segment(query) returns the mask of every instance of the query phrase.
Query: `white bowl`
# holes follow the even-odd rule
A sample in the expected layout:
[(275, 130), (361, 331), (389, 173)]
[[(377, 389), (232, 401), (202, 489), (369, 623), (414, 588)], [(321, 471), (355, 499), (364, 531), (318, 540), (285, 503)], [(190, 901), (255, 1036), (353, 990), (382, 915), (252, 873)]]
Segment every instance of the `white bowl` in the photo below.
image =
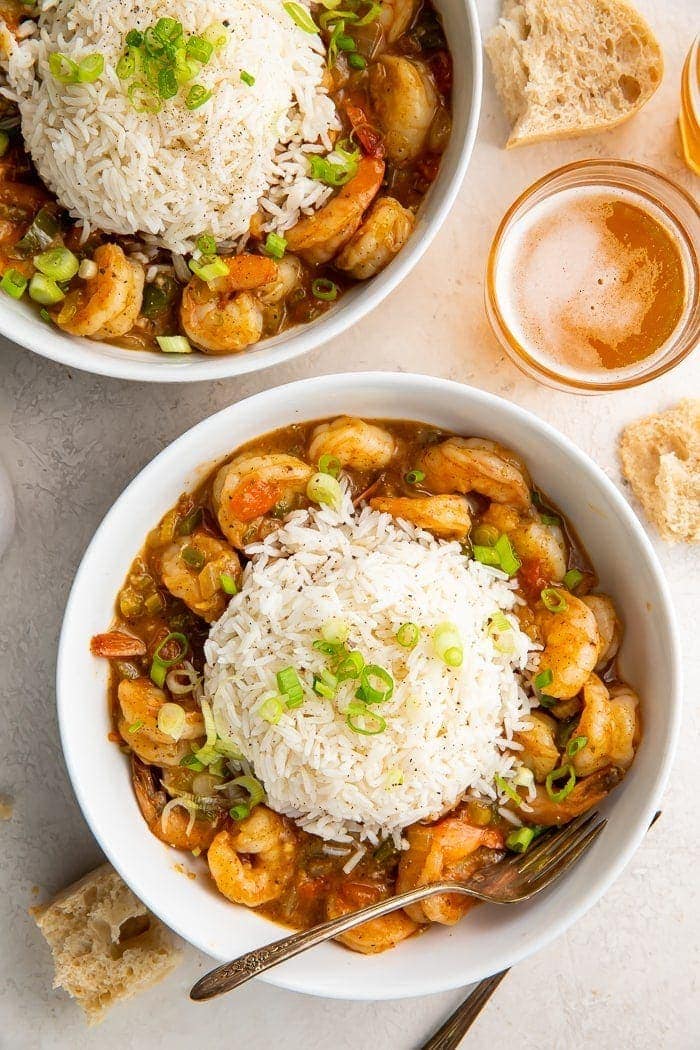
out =
[[(60, 642), (58, 665), (58, 710), (62, 742), (70, 777), (87, 822), (110, 860), (138, 896), (175, 931), (217, 960), (226, 960), (281, 936), (284, 931), (259, 915), (229, 903), (213, 889), (203, 863), (166, 847), (149, 833), (134, 801), (126, 758), (108, 738), (107, 663), (90, 655), (90, 637), (108, 627), (119, 587), (146, 534), (183, 491), (196, 485), (210, 464), (256, 436), (285, 425), (341, 413), (420, 420), (462, 433), (494, 438), (523, 455), (540, 486), (570, 518), (627, 625), (621, 660), (622, 670), (642, 696), (644, 734), (635, 762), (620, 788), (601, 807), (610, 822), (593, 849), (561, 883), (526, 905), (504, 908), (482, 906), (454, 928), (437, 927), (380, 956), (360, 956), (334, 944), (324, 945), (270, 972), (263, 980), (298, 991), (340, 998), (377, 999), (422, 995), (468, 984), (511, 965), (550, 942), (592, 906), (625, 866), (644, 834), (658, 803), (670, 766), (680, 718), (680, 652), (667, 585), (647, 537), (630, 508), (601, 470), (566, 438), (529, 413), (497, 397), (448, 381), (408, 374), (368, 373), (321, 377), (269, 390), (229, 407), (194, 427), (162, 452), (131, 483), (106, 516), (83, 558), (68, 602)], [(199, 872), (197, 880), (187, 879), (176, 865)]]
[(415, 229), (408, 243), (382, 273), (367, 282), (355, 285), (323, 317), (262, 341), (248, 351), (226, 355), (177, 355), (124, 349), (109, 343), (74, 337), (42, 321), (33, 303), (0, 295), (0, 332), (21, 346), (65, 365), (98, 374), (140, 381), (165, 382), (189, 382), (230, 377), (261, 370), (293, 358), (331, 340), (356, 323), (387, 297), (418, 262), (445, 220), (465, 176), (477, 133), (482, 91), (482, 62), (481, 43), (475, 0), (436, 0), (451, 50), (454, 69), (452, 134), (436, 180), (418, 213)]

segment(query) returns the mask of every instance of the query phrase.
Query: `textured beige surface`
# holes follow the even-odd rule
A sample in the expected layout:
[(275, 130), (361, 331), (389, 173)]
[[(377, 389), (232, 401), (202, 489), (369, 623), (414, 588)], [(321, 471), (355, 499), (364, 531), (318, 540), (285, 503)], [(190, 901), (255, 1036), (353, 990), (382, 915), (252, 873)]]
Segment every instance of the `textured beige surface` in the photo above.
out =
[[(189, 949), (184, 966), (158, 987), (115, 1009), (96, 1032), (86, 1033), (79, 1012), (63, 993), (51, 991), (51, 963), (27, 910), (35, 884), (52, 893), (100, 861), (99, 851), (76, 807), (60, 756), (55, 719), (53, 672), (62, 609), (80, 556), (100, 519), (130, 478), (167, 442), (216, 409), (269, 385), (312, 374), (350, 369), (395, 368), (428, 372), (481, 386), (532, 409), (575, 440), (620, 485), (616, 446), (621, 426), (700, 390), (700, 362), (697, 357), (648, 387), (590, 399), (549, 391), (521, 375), (498, 350), (484, 318), (482, 277), (488, 245), (502, 213), (518, 193), (543, 172), (575, 158), (618, 155), (657, 165), (699, 196), (700, 182), (681, 167), (675, 121), (681, 60), (699, 26), (698, 0), (639, 0), (665, 48), (667, 67), (663, 85), (639, 117), (607, 135), (502, 152), (507, 124), (488, 78), (479, 141), (469, 173), (449, 221), (420, 265), (388, 302), (335, 344), (272, 372), (216, 384), (161, 389), (73, 373), (6, 344), (0, 353), (0, 447), (16, 488), (18, 533), (0, 565), (0, 794), (15, 799), (13, 819), (0, 825), (0, 1049), (5, 1050), (149, 1050), (159, 1046), (185, 1050), (215, 1042), (260, 1050), (415, 1050), (461, 997), (460, 992), (398, 1003), (361, 1004), (306, 999), (259, 983), (207, 1006), (190, 1004), (185, 995), (192, 980), (204, 972), (208, 960)], [(491, 1050), (500, 1045), (526, 1050), (697, 1050), (700, 1044), (697, 773), (700, 732), (698, 709), (697, 583), (700, 555), (654, 540), (675, 596), (684, 641), (687, 701), (679, 752), (661, 818), (622, 877), (596, 907), (550, 950), (520, 965), (503, 983), (464, 1045), (471, 1050)], [(495, 20), (496, 3), (480, 0), (484, 26)]]

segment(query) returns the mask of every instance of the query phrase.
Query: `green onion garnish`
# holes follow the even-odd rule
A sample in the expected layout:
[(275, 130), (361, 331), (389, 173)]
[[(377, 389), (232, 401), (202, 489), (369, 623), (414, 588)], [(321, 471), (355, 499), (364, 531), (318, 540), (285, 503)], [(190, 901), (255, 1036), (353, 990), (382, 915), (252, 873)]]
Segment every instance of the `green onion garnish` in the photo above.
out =
[[(558, 803), (564, 800), (570, 795), (574, 788), (577, 780), (575, 772), (571, 764), (567, 764), (551, 772), (546, 776), (545, 783), (546, 790), (548, 795), (551, 800)], [(565, 778), (567, 778), (563, 788), (559, 790), (554, 790), (554, 785)]]
[(179, 765), (190, 769), (196, 772), (202, 772), (205, 768), (204, 764), (198, 759), (194, 753), (185, 755), (180, 761)]
[(396, 634), (396, 638), (398, 642), (402, 647), (410, 649), (414, 648), (418, 643), (420, 636), (420, 628), (414, 623), (408, 622), (401, 625)]
[(278, 234), (271, 232), (267, 236), (263, 251), (270, 257), (276, 259), (282, 259), (285, 253), (287, 245), (286, 239)]
[[(171, 632), (161, 641), (154, 652), (150, 672), (151, 680), (159, 687), (163, 686), (167, 672), (170, 668), (181, 662), (185, 657), (189, 648), (189, 643), (186, 635), (178, 632)], [(169, 659), (164, 658), (161, 654), (164, 647), (172, 642), (176, 642), (179, 650), (174, 658)]]
[(125, 37), (125, 42), (128, 46), (135, 47), (140, 47), (143, 43), (143, 33), (137, 30), (130, 30)]
[[(370, 736), (379, 734), (385, 731), (386, 727), (386, 720), (382, 717), (371, 710), (365, 704), (360, 701), (352, 701), (347, 708), (346, 717), (346, 723), (351, 730), (358, 734)], [(360, 726), (357, 722), (358, 717), (363, 720), (363, 726)]]
[(547, 668), (537, 674), (534, 679), (534, 685), (536, 690), (542, 690), (552, 683), (554, 675), (551, 669)]
[(312, 293), (315, 298), (324, 301), (334, 301), (337, 297), (339, 289), (337, 285), (329, 279), (325, 278), (317, 278), (312, 281), (311, 288)]
[(496, 650), (505, 654), (513, 653), (515, 649), (515, 642), (511, 623), (500, 610), (490, 616), (487, 632), (493, 643)]
[(509, 833), (506, 838), (506, 847), (510, 850), (517, 853), (525, 853), (536, 836), (536, 832), (533, 828), (523, 826)]
[(203, 255), (216, 255), (217, 249), (215, 238), (210, 234), (204, 234), (197, 238), (196, 243), (197, 250)]
[(481, 523), (475, 527), (470, 539), (474, 545), (486, 547), (493, 547), (499, 537), (500, 533), (498, 529), (493, 525)]
[(347, 151), (337, 145), (332, 155), (340, 159), (333, 160), (315, 155), (309, 157), (310, 177), (315, 180), (336, 188), (344, 185), (352, 179), (357, 173), (359, 160), (359, 150)]
[(501, 569), (510, 577), (516, 574), (521, 567), (521, 563), (515, 553), (510, 540), (506, 534), (502, 534), (494, 545), (494, 549), (498, 555)]
[(574, 568), (567, 571), (563, 579), (564, 584), (570, 592), (574, 591), (583, 578), (583, 574), (579, 570)]
[(144, 724), (142, 720), (138, 720), (128, 725), (128, 733), (132, 734), (136, 733)]
[(445, 622), (437, 626), (433, 633), (433, 642), (436, 653), (448, 666), (455, 668), (460, 666), (463, 661), (463, 651), (461, 639), (457, 628), (453, 623)]
[(201, 521), (203, 516), (203, 511), (201, 506), (197, 506), (188, 512), (178, 523), (176, 529), (176, 534), (182, 536), (187, 535), (191, 535), (194, 530)]
[(329, 475), (320, 472), (313, 475), (308, 483), (306, 493), (309, 500), (331, 507), (335, 511), (339, 510), (342, 504), (342, 491), (338, 481)]
[(80, 265), (78, 258), (71, 251), (64, 247), (56, 247), (34, 257), (34, 264), (37, 269), (46, 276), (58, 282), (70, 281), (77, 273)]
[(543, 604), (547, 610), (553, 613), (559, 613), (564, 611), (567, 607), (567, 603), (566, 599), (562, 593), (554, 588), (546, 588), (541, 591), (541, 599)]
[(348, 57), (348, 64), (352, 69), (359, 70), (364, 70), (368, 64), (366, 60), (360, 53), (351, 53)]
[(161, 101), (157, 94), (146, 84), (140, 81), (134, 81), (129, 86), (127, 92), (127, 96), (133, 107), (139, 113), (158, 113), (162, 107)]
[(28, 280), (22, 273), (15, 269), (9, 268), (4, 274), (0, 283), (0, 288), (11, 297), (17, 300), (21, 298), (28, 285)]
[(333, 699), (336, 694), (338, 683), (338, 678), (329, 671), (325, 669), (314, 677), (313, 689), (317, 694), (327, 699)]
[(186, 47), (186, 58), (205, 64), (209, 61), (213, 53), (214, 47), (212, 43), (201, 36), (194, 35), (187, 40)]
[(60, 83), (67, 84), (79, 83), (79, 68), (76, 62), (63, 53), (59, 52), (53, 52), (49, 57), (49, 69), (54, 79)]
[(204, 39), (211, 43), (216, 51), (225, 45), (229, 37), (229, 30), (222, 22), (213, 23), (204, 31), (203, 35)]
[(227, 266), (223, 259), (215, 255), (205, 257), (201, 260), (190, 259), (188, 265), (190, 270), (201, 280), (207, 283), (228, 275), (229, 271)]
[(351, 651), (344, 657), (336, 668), (335, 673), (338, 681), (355, 680), (359, 677), (365, 665), (364, 659), (361, 653), (357, 651)]
[(120, 58), (117, 63), (116, 70), (117, 77), (121, 80), (128, 80), (134, 75), (136, 68), (136, 59), (133, 50), (127, 50)]
[(425, 478), (425, 474), (422, 470), (414, 469), (405, 474), (404, 480), (407, 484), (412, 486), (422, 482)]
[(55, 281), (40, 273), (36, 273), (32, 277), (29, 284), (29, 295), (31, 299), (43, 305), (52, 305), (61, 301), (65, 298), (65, 294)]
[(211, 99), (213, 93), (199, 84), (194, 84), (190, 89), (185, 99), (185, 105), (190, 110), (194, 110), (199, 108)]
[(580, 735), (570, 739), (567, 744), (566, 749), (567, 756), (572, 758), (588, 744), (588, 738), (584, 735)]
[(318, 28), (307, 9), (298, 3), (292, 2), (285, 2), (282, 6), (298, 27), (305, 32), (310, 34), (314, 34), (318, 32)]
[(158, 92), (160, 98), (168, 100), (178, 94), (179, 86), (175, 74), (172, 68), (167, 67), (159, 71), (157, 80)]
[(201, 569), (205, 563), (205, 556), (203, 552), (196, 548), (191, 546), (186, 546), (181, 552), (182, 560), (188, 565), (196, 569)]
[(238, 588), (234, 577), (229, 574), (220, 574), (220, 582), (221, 588), (226, 594), (233, 595), (237, 594)]
[(104, 56), (100, 53), (91, 53), (79, 62), (78, 67), (78, 80), (82, 83), (91, 83), (96, 81), (102, 74), (104, 70)]
[(284, 699), (286, 706), (290, 709), (300, 706), (303, 701), (303, 689), (301, 681), (295, 668), (291, 667), (286, 667), (277, 672), (276, 676), (277, 684), (280, 693)]
[(360, 685), (355, 697), (367, 705), (387, 701), (392, 697), (394, 690), (394, 680), (386, 669), (378, 665), (371, 664), (364, 666), (360, 674)]
[(560, 521), (559, 517), (552, 515), (541, 513), (540, 516), (540, 521), (544, 524), (550, 526), (560, 526)]
[(255, 777), (248, 775), (244, 775), (236, 778), (231, 781), (231, 785), (243, 787), (249, 795), (249, 805), (251, 809), (265, 800), (265, 791), (261, 782)]
[(332, 617), (325, 621), (321, 628), (321, 636), (324, 641), (336, 647), (344, 645), (349, 636), (350, 630), (349, 624), (345, 621), (337, 617)]
[(484, 546), (477, 544), (472, 546), (472, 552), (475, 560), (483, 564), (498, 567), (500, 567), (500, 559), (498, 554), (492, 546)]
[(157, 726), (159, 731), (177, 741), (181, 738), (186, 726), (186, 714), (184, 708), (177, 703), (167, 702), (159, 709), (157, 717)]
[(265, 721), (276, 726), (285, 710), (284, 700), (279, 696), (272, 696), (265, 699), (256, 712)]
[(511, 783), (507, 781), (497, 773), (494, 779), (497, 788), (500, 794), (504, 795), (519, 805), (521, 804), (522, 800), (520, 796)]
[(232, 806), (229, 810), (229, 814), (233, 820), (240, 821), (246, 819), (250, 814), (250, 806), (246, 803), (239, 803)]
[(327, 474), (336, 479), (339, 477), (341, 470), (341, 461), (336, 457), (331, 455), (325, 454), (320, 457), (318, 464), (318, 469), (320, 473)]
[(49, 247), (59, 233), (60, 227), (54, 212), (47, 207), (39, 210), (26, 233), (14, 246), (13, 255), (17, 258), (29, 258)]
[(183, 336), (157, 336), (156, 339), (161, 350), (166, 353), (192, 353), (192, 348), (187, 338)]
[(251, 88), (255, 83), (255, 77), (243, 69), (240, 74), (240, 78), (242, 82)]

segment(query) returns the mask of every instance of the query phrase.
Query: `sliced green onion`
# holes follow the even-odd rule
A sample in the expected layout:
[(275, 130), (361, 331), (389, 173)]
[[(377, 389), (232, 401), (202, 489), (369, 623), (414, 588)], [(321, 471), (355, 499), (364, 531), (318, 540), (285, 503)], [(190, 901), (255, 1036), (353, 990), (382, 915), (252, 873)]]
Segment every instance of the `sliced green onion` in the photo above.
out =
[(539, 705), (545, 708), (551, 708), (557, 705), (560, 701), (556, 698), (542, 693), (539, 693), (537, 697)]
[(244, 70), (242, 70), (240, 74), (240, 78), (242, 82), (251, 88), (255, 83), (255, 77), (251, 74)]
[(308, 483), (306, 493), (309, 500), (331, 507), (334, 511), (339, 511), (342, 505), (342, 490), (338, 481), (329, 475), (320, 472), (313, 475)]
[(250, 814), (250, 806), (246, 803), (239, 803), (232, 806), (229, 810), (229, 814), (232, 819), (239, 821), (246, 819)]
[(344, 648), (344, 646), (340, 646), (327, 642), (322, 639), (317, 639), (312, 644), (313, 648), (327, 656), (337, 656)]
[(168, 702), (163, 704), (158, 713), (157, 720), (157, 726), (159, 731), (177, 741), (181, 738), (186, 726), (186, 714), (184, 708), (176, 703)]
[(540, 521), (544, 524), (550, 526), (560, 526), (560, 518), (556, 516), (547, 514), (540, 513)]
[[(345, 155), (345, 158), (337, 162), (315, 155), (309, 157), (310, 170), (309, 174), (312, 179), (336, 188), (345, 185), (354, 177), (357, 172), (359, 154), (353, 153)], [(336, 148), (336, 154), (340, 151)]]
[(227, 595), (235, 595), (239, 591), (234, 577), (229, 574), (220, 574), (220, 582), (221, 588)]
[(249, 805), (251, 809), (265, 800), (266, 793), (262, 784), (257, 778), (249, 775), (244, 775), (236, 778), (231, 781), (232, 785), (243, 787), (249, 795)]
[(318, 464), (318, 469), (320, 473), (327, 474), (336, 479), (339, 477), (341, 470), (341, 461), (336, 457), (331, 455), (325, 454), (320, 457)]
[(338, 678), (329, 671), (325, 669), (315, 676), (313, 686), (315, 692), (327, 699), (333, 699), (336, 695), (338, 683)]
[(493, 643), (497, 651), (506, 654), (513, 653), (515, 649), (515, 641), (512, 624), (502, 612), (498, 611), (491, 616), (487, 632)]
[(213, 43), (201, 36), (194, 35), (188, 38), (186, 45), (186, 55), (187, 59), (194, 60), (203, 64), (207, 64), (213, 54), (214, 48)]
[(196, 241), (196, 249), (203, 255), (216, 255), (217, 249), (215, 238), (210, 234), (205, 234), (198, 237)]
[(206, 768), (203, 763), (199, 761), (195, 754), (191, 753), (186, 755), (180, 760), (179, 765), (183, 767), (187, 767), (196, 772), (202, 772)]
[(136, 68), (136, 58), (132, 50), (127, 50), (120, 58), (117, 63), (116, 70), (117, 77), (121, 80), (128, 80), (134, 75)]
[(296, 707), (303, 699), (303, 688), (297, 670), (291, 666), (281, 669), (276, 675), (277, 685), (280, 693), (285, 697), (288, 707), (292, 704)]
[(567, 756), (572, 758), (588, 744), (588, 738), (584, 735), (580, 735), (570, 739), (567, 744), (566, 749)]
[(387, 670), (379, 665), (371, 664), (364, 666), (360, 674), (360, 684), (357, 694), (357, 698), (367, 705), (387, 701), (391, 698), (394, 692), (394, 680)]
[[(545, 783), (546, 790), (548, 795), (551, 800), (558, 803), (564, 800), (570, 795), (574, 788), (577, 780), (575, 772), (571, 764), (567, 764), (551, 772), (546, 776)], [(555, 790), (553, 786), (561, 781), (566, 777), (566, 782), (561, 790)]]
[(551, 668), (546, 668), (537, 674), (534, 679), (534, 683), (535, 689), (540, 690), (544, 689), (552, 683), (554, 677)]
[(18, 300), (23, 296), (28, 284), (28, 280), (22, 273), (15, 269), (9, 268), (4, 274), (0, 283), (0, 288), (11, 297)]
[(325, 278), (318, 278), (312, 281), (311, 288), (312, 293), (315, 298), (324, 301), (334, 301), (337, 297), (339, 289), (337, 285), (329, 279)]
[(563, 579), (563, 583), (570, 592), (574, 591), (583, 578), (583, 574), (579, 570), (574, 568), (567, 571)]
[(80, 263), (75, 254), (65, 247), (56, 247), (34, 257), (34, 265), (41, 273), (58, 282), (70, 281), (78, 272)]
[(402, 770), (398, 768), (393, 768), (389, 770), (388, 769), (385, 780), (385, 787), (390, 788), (401, 786), (404, 782), (404, 775)]
[(443, 622), (433, 632), (432, 639), (436, 654), (450, 667), (457, 667), (461, 665), (463, 660), (463, 651), (461, 639), (457, 628), (453, 623)]
[(91, 83), (96, 81), (102, 74), (104, 70), (104, 56), (100, 53), (95, 52), (88, 55), (78, 63), (78, 80), (82, 83)]
[(396, 639), (403, 648), (414, 649), (418, 642), (420, 637), (420, 628), (414, 623), (408, 622), (401, 625), (396, 634)]
[(382, 7), (381, 3), (371, 2), (365, 15), (357, 20), (354, 24), (359, 27), (369, 24), (377, 19), (381, 11)]
[(486, 547), (493, 547), (498, 539), (500, 534), (499, 530), (493, 525), (481, 523), (475, 527), (471, 537), (472, 542), (474, 545)]
[(305, 32), (310, 34), (314, 34), (318, 32), (318, 28), (307, 9), (298, 3), (292, 2), (285, 2), (282, 6), (298, 27)]
[(500, 567), (500, 559), (498, 554), (492, 546), (484, 546), (477, 544), (472, 546), (472, 552), (475, 560), (483, 564), (493, 566)]
[(135, 29), (128, 32), (125, 37), (125, 43), (130, 46), (139, 47), (143, 44), (144, 40), (143, 33)]
[[(387, 723), (385, 719), (371, 710), (363, 703), (359, 701), (354, 701), (349, 704), (346, 714), (346, 723), (351, 730), (357, 734), (370, 736), (379, 734), (385, 731)], [(357, 723), (358, 718), (362, 719), (364, 723), (362, 727)]]
[(190, 259), (188, 265), (191, 271), (200, 279), (208, 283), (220, 277), (227, 276), (229, 272), (228, 268), (224, 260), (217, 256), (211, 257), (208, 256), (206, 262), (202, 264), (201, 260)]
[(178, 523), (176, 529), (176, 534), (182, 536), (187, 535), (191, 535), (194, 530), (201, 521), (203, 516), (202, 506), (197, 506), (188, 512)]
[(212, 95), (212, 91), (208, 90), (199, 84), (194, 84), (190, 89), (185, 99), (185, 105), (190, 110), (194, 110), (199, 108), (211, 99)]
[(506, 838), (506, 847), (510, 850), (517, 853), (525, 853), (532, 843), (536, 836), (536, 832), (533, 828), (523, 826), (509, 833)]
[(366, 60), (360, 53), (351, 53), (348, 57), (348, 64), (352, 69), (359, 70), (364, 70), (368, 64)]
[(338, 682), (349, 680), (356, 680), (360, 675), (365, 665), (364, 659), (361, 653), (357, 651), (351, 651), (342, 660), (335, 670), (336, 675)]
[(127, 91), (127, 96), (134, 109), (139, 113), (150, 113), (154, 114), (159, 112), (162, 106), (161, 100), (155, 92), (146, 84), (140, 81), (134, 81), (129, 87)]
[(54, 79), (63, 84), (70, 84), (79, 82), (79, 68), (77, 63), (63, 53), (59, 52), (54, 52), (49, 57), (49, 69)]
[(136, 733), (144, 724), (142, 720), (138, 720), (128, 725), (128, 733), (132, 734)]
[(51, 316), (48, 311), (44, 307), (38, 312), (41, 319), (47, 323), (51, 323)]
[(29, 285), (29, 296), (35, 301), (43, 305), (52, 305), (61, 301), (65, 298), (65, 294), (55, 281), (38, 272), (32, 276)]
[(213, 23), (203, 32), (202, 37), (213, 45), (214, 49), (217, 50), (225, 45), (229, 38), (229, 30), (222, 22)]
[(422, 470), (414, 469), (405, 474), (404, 480), (407, 484), (412, 486), (422, 482), (425, 478), (425, 474)]
[[(150, 672), (151, 679), (159, 687), (163, 686), (168, 669), (181, 662), (186, 655), (189, 648), (189, 643), (186, 635), (178, 632), (170, 632), (160, 643), (154, 652)], [(174, 658), (168, 659), (161, 656), (163, 648), (171, 642), (177, 642), (180, 650)]]
[(183, 37), (183, 27), (181, 22), (169, 17), (160, 17), (153, 28), (154, 34), (160, 39), (167, 43), (175, 43)]
[(564, 611), (567, 607), (567, 602), (563, 594), (554, 588), (546, 588), (541, 591), (541, 599), (543, 604), (547, 610), (553, 613), (559, 613)]
[(286, 239), (278, 234), (271, 232), (267, 236), (263, 251), (270, 257), (276, 259), (282, 259), (285, 253), (287, 245)]
[(187, 338), (183, 336), (157, 336), (156, 339), (161, 350), (166, 353), (192, 353), (192, 348)]
[(206, 560), (204, 553), (195, 547), (187, 546), (181, 552), (182, 559), (187, 565), (200, 570), (204, 565)]
[(337, 617), (332, 617), (324, 622), (321, 628), (321, 635), (323, 640), (335, 646), (339, 646), (344, 645), (349, 636), (350, 630), (349, 624), (345, 621)]
[(60, 227), (55, 215), (47, 206), (40, 209), (24, 236), (15, 244), (13, 253), (15, 257), (28, 258), (47, 248), (58, 235)]
[(494, 549), (498, 555), (501, 569), (510, 577), (516, 574), (521, 567), (521, 563), (515, 553), (510, 540), (506, 534), (502, 534), (494, 545)]
[(169, 67), (165, 67), (159, 71), (157, 81), (159, 97), (166, 100), (176, 96), (179, 90), (179, 86), (173, 69)]
[(507, 797), (519, 805), (523, 801), (513, 785), (498, 774), (496, 774), (494, 780), (499, 793)]
[(272, 696), (265, 699), (257, 710), (257, 714), (265, 721), (276, 726), (285, 710), (285, 706), (282, 698), (278, 696)]

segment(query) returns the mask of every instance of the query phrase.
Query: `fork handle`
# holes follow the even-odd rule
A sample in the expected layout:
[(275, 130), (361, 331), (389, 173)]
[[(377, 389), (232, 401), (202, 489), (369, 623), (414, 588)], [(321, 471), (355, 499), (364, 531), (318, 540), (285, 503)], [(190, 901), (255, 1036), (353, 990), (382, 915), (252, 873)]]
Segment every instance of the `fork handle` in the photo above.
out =
[(249, 980), (315, 946), (350, 930), (361, 924), (440, 893), (461, 893), (483, 901), (489, 899), (478, 891), (459, 884), (443, 882), (420, 887), (382, 900), (359, 910), (345, 914), (305, 931), (298, 932), (247, 953), (232, 961), (218, 966), (195, 983), (190, 992), (190, 999), (197, 1001), (203, 1001), (237, 988)]
[(509, 971), (509, 968), (495, 974), (479, 983), (448, 1019), (419, 1050), (456, 1050), (467, 1032), (485, 1005)]

